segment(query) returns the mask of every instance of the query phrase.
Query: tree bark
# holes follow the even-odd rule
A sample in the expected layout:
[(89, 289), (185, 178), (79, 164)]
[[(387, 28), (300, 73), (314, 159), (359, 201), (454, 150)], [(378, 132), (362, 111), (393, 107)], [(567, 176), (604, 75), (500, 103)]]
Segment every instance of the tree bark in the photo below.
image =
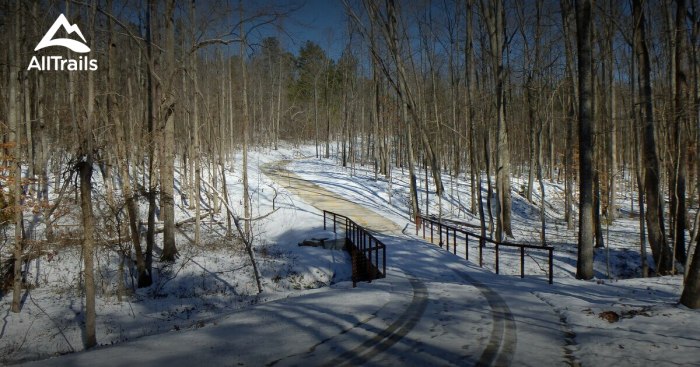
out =
[(633, 0), (633, 7), (634, 22), (636, 26), (635, 39), (635, 50), (641, 83), (640, 98), (644, 111), (644, 123), (643, 130), (644, 144), (645, 186), (645, 191), (647, 206), (646, 219), (650, 245), (656, 266), (657, 273), (662, 275), (669, 274), (672, 270), (673, 257), (666, 240), (664, 225), (663, 202), (660, 193), (660, 175), (659, 164), (656, 147), (651, 80), (651, 66), (646, 41), (645, 19), (642, 0)]
[(506, 235), (512, 237), (511, 223), (510, 156), (505, 112), (505, 70), (503, 60), (503, 53), (506, 47), (505, 36), (505, 13), (502, 0), (492, 1), (482, 1), (482, 8), (484, 13), (489, 35), (490, 50), (494, 79), (497, 116), (497, 126), (496, 137), (497, 141), (496, 168), (497, 219), (496, 230), (496, 241), (503, 241)]
[[(690, 308), (696, 309), (700, 308), (700, 237), (697, 233), (691, 240), (696, 242), (693, 256), (686, 270), (685, 285), (680, 299), (680, 303)], [(697, 66), (697, 49), (696, 42), (699, 28), (698, 23), (694, 22), (692, 36), (692, 51), (693, 61), (691, 64), (692, 69), (695, 73), (695, 81), (694, 90), (695, 94), (694, 99), (696, 106), (696, 127), (696, 141), (700, 141), (700, 108), (698, 102), (700, 99), (700, 89), (698, 83)], [(700, 150), (696, 148), (696, 174), (700, 175)], [(697, 193), (700, 197), (700, 179), (696, 179)], [(695, 12), (694, 2), (692, 2), (693, 11)]]
[[(77, 167), (79, 171), (80, 183), (80, 198), (83, 229), (82, 254), (84, 266), (83, 272), (85, 292), (85, 328), (84, 341), (86, 349), (96, 346), (96, 318), (94, 264), (94, 250), (95, 246), (94, 231), (94, 217), (92, 205), (92, 187), (91, 178), (93, 170), (93, 131), (95, 98), (94, 73), (88, 73), (86, 117), (80, 129), (81, 143), (78, 153), (79, 161)], [(90, 47), (94, 48), (95, 40), (94, 26), (97, 5), (93, 4), (91, 11), (91, 28)]]
[(22, 154), (21, 143), (21, 127), (19, 115), (18, 91), (19, 63), (19, 46), (20, 2), (15, 2), (14, 10), (15, 14), (14, 24), (14, 36), (10, 38), (8, 50), (8, 63), (9, 67), (8, 94), (9, 98), (8, 107), (8, 122), (11, 127), (9, 134), (8, 141), (14, 143), (12, 167), (13, 165), (13, 181), (12, 186), (14, 227), (14, 242), (13, 255), (14, 259), (13, 278), (13, 294), (11, 312), (19, 313), (21, 309), (21, 295), (22, 279), (21, 272), (23, 245), (22, 189), (21, 184), (21, 160)]
[(592, 144), (592, 84), (591, 65), (592, 61), (591, 48), (591, 0), (576, 0), (576, 13), (579, 83), (579, 147), (580, 177), (579, 225), (578, 246), (578, 255), (576, 279), (590, 279), (594, 277), (593, 266), (593, 172), (592, 161), (593, 157)]
[(564, 40), (566, 61), (565, 72), (567, 84), (569, 90), (566, 102), (567, 115), (566, 132), (565, 177), (565, 219), (569, 230), (574, 229), (573, 212), (573, 192), (574, 170), (572, 160), (574, 156), (574, 149), (573, 133), (575, 121), (575, 109), (576, 87), (573, 74), (573, 48), (571, 44), (569, 36), (570, 32), (570, 22), (572, 11), (573, 13), (571, 0), (562, 0), (560, 4), (561, 8)]
[(164, 119), (163, 142), (162, 147), (163, 155), (161, 163), (161, 210), (164, 224), (162, 261), (174, 262), (178, 253), (175, 242), (174, 185), (174, 156), (175, 142), (174, 135), (175, 91), (174, 84), (176, 71), (175, 58), (175, 31), (174, 18), (175, 0), (168, 0), (165, 7), (165, 70), (166, 84), (163, 88), (168, 95), (160, 110), (160, 118)]
[(80, 180), (81, 206), (83, 230), (83, 254), (84, 268), (85, 306), (85, 347), (90, 348), (96, 345), (96, 320), (95, 297), (94, 266), (94, 217), (92, 209), (91, 181), (92, 171), (92, 154), (88, 152), (82, 157), (83, 161), (78, 164)]
[(682, 130), (687, 121), (686, 100), (688, 87), (686, 70), (684, 66), (686, 33), (685, 18), (687, 13), (685, 0), (677, 0), (675, 27), (675, 52), (674, 56), (676, 68), (675, 81), (674, 116), (673, 137), (675, 145), (674, 180), (675, 186), (673, 190), (671, 214), (674, 218), (673, 224), (675, 225), (673, 243), (675, 259), (683, 265), (686, 261), (685, 236), (686, 224), (686, 147), (689, 145)]
[(153, 32), (157, 27), (153, 17), (157, 12), (157, 2), (149, 2), (147, 9), (147, 25), (146, 29), (147, 35), (147, 62), (149, 66), (146, 83), (147, 87), (146, 119), (150, 143), (147, 148), (148, 154), (148, 168), (144, 167), (144, 171), (148, 170), (148, 175), (143, 175), (143, 185), (148, 187), (146, 194), (148, 198), (148, 206), (147, 223), (145, 263), (147, 272), (151, 274), (152, 268), (152, 255), (155, 242), (156, 187), (155, 168), (156, 150), (156, 146), (158, 142), (156, 131), (156, 121), (155, 110), (156, 90), (155, 71), (156, 61), (154, 53), (154, 47)]
[[(252, 264), (258, 290), (258, 294), (263, 291), (252, 247), (252, 235), (250, 222), (251, 216), (251, 211), (249, 191), (247, 166), (248, 162), (247, 155), (248, 151), (249, 129), (249, 122), (247, 92), (247, 81), (245, 55), (246, 41), (244, 37), (240, 44), (241, 76), (242, 76), (243, 128), (242, 177), (243, 184), (244, 222), (244, 233), (246, 248)], [(239, 3), (239, 9), (241, 18), (240, 29), (240, 34), (244, 35), (243, 9), (242, 0)], [(317, 158), (318, 156), (318, 143), (317, 145)]]
[[(150, 272), (146, 270), (146, 266), (140, 241), (140, 236), (138, 226), (138, 219), (139, 217), (137, 205), (132, 187), (128, 168), (129, 162), (126, 151), (128, 143), (125, 137), (125, 128), (120, 116), (116, 87), (117, 73), (116, 75), (117, 68), (115, 63), (116, 39), (113, 25), (113, 21), (110, 17), (109, 25), (108, 72), (108, 88), (112, 89), (107, 102), (108, 116), (112, 119), (114, 128), (116, 144), (116, 161), (121, 179), (121, 185), (127, 210), (130, 234), (131, 240), (135, 250), (138, 279), (138, 287), (146, 287), (152, 284), (152, 280)], [(110, 0), (107, 5), (110, 10), (112, 9), (112, 1)]]
[[(199, 110), (198, 108), (199, 96), (197, 58), (197, 52), (193, 52), (190, 59), (190, 73), (192, 76), (193, 87), (191, 128), (193, 157), (191, 158), (194, 162), (194, 188), (191, 200), (194, 200), (195, 216), (195, 228), (194, 241), (195, 245), (201, 244), (201, 175), (201, 149), (199, 139), (200, 130), (199, 121)], [(196, 42), (195, 35), (195, 16), (196, 12), (195, 1), (191, 0), (190, 17), (192, 28), (192, 43)]]

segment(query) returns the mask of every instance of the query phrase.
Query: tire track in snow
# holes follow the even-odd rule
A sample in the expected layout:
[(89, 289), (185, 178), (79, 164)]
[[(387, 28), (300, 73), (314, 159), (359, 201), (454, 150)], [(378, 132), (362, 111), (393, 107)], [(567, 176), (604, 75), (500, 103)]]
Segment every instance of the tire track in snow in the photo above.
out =
[(323, 364), (326, 366), (351, 366), (364, 365), (374, 357), (388, 349), (395, 344), (411, 331), (420, 320), (427, 307), (428, 301), (428, 291), (426, 285), (421, 281), (415, 278), (408, 278), (413, 289), (413, 296), (410, 304), (398, 318), (391, 324), (387, 328), (376, 334), (373, 338), (366, 340), (358, 346), (341, 354), (332, 360)]
[(490, 339), (485, 349), (481, 355), (476, 365), (479, 366), (510, 366), (517, 342), (516, 327), (514, 317), (504, 299), (495, 291), (466, 273), (454, 269), (450, 269), (456, 274), (464, 280), (475, 286), (487, 300), (490, 307), (493, 321), (493, 325)]

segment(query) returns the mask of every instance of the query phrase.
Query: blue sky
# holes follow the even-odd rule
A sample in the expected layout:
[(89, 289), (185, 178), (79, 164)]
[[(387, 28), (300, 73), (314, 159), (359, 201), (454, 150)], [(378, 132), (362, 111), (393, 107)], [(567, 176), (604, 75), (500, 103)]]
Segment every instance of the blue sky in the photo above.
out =
[[(271, 7), (279, 9), (292, 8), (299, 8), (280, 21), (284, 32), (271, 25), (258, 28), (250, 34), (249, 41), (254, 43), (265, 37), (272, 36), (278, 37), (284, 48), (296, 55), (303, 44), (308, 40), (312, 41), (320, 45), (332, 59), (337, 60), (340, 56), (345, 45), (345, 35), (347, 31), (347, 20), (342, 0), (243, 0), (245, 11), (258, 8), (262, 9)], [(238, 20), (238, 0), (197, 0), (197, 16), (217, 20), (207, 26), (212, 35), (221, 34), (222, 29), (227, 29)], [(115, 1), (113, 13), (119, 18), (128, 19), (135, 24), (139, 24), (144, 21), (146, 0), (131, 0), (125, 2)], [(65, 12), (65, 4), (58, 1), (45, 10), (52, 14), (46, 16), (53, 21), (57, 14)], [(178, 7), (179, 15), (188, 20), (189, 1), (180, 1)], [(71, 14), (69, 21), (77, 23), (84, 22), (79, 15)], [(238, 46), (233, 45), (230, 49), (237, 50)], [(77, 7), (73, 6), (73, 14)], [(88, 26), (81, 24), (84, 28)]]
[(301, 47), (308, 39), (320, 45), (332, 59), (337, 60), (340, 56), (345, 45), (344, 36), (347, 32), (347, 19), (342, 0), (307, 0), (299, 3), (303, 5), (300, 9), (290, 15), (282, 24), (287, 34), (281, 34), (277, 31), (268, 29), (260, 32), (261, 34), (272, 35), (277, 35), (286, 49), (296, 54)]

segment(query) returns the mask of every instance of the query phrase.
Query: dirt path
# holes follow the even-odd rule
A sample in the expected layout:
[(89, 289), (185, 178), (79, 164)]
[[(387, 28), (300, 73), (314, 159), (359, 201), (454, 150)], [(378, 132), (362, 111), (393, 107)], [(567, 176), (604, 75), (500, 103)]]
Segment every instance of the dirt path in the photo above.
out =
[(388, 234), (401, 234), (401, 228), (393, 222), (387, 219), (371, 210), (359, 205), (321, 187), (312, 182), (305, 180), (284, 168), (291, 160), (283, 160), (263, 165), (262, 169), (264, 173), (280, 185), (313, 206), (321, 210), (326, 210), (345, 215), (362, 226), (376, 232)]

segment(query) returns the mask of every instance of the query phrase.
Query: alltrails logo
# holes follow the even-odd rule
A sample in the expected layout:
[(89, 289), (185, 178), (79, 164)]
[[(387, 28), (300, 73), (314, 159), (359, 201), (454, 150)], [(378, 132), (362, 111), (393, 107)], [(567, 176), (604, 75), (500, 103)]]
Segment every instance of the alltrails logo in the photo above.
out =
[[(84, 42), (86, 42), (85, 38), (77, 25), (71, 25), (64, 15), (61, 13), (57, 19), (35, 48), (34, 50), (37, 51), (47, 47), (59, 46), (65, 47), (77, 53), (87, 53), (91, 50)], [(55, 70), (60, 71), (64, 70), (75, 71), (93, 71), (98, 69), (97, 60), (91, 59), (87, 56), (81, 56), (77, 59), (67, 59), (61, 56), (41, 56), (40, 58), (33, 56), (27, 69), (28, 70), (36, 69), (42, 71), (46, 71)], [(83, 41), (66, 38), (54, 38), (55, 34), (61, 27), (69, 34), (76, 33)]]

